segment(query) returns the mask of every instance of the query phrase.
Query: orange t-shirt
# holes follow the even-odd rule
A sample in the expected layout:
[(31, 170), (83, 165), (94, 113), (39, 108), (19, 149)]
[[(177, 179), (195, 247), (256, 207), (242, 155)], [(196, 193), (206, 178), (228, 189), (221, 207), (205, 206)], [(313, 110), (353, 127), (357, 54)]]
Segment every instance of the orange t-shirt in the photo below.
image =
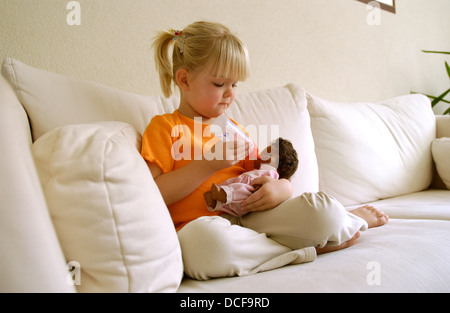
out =
[[(204, 147), (206, 152), (218, 139), (209, 133), (209, 125), (204, 124), (182, 115), (177, 109), (174, 113), (155, 116), (148, 125), (143, 135), (141, 155), (146, 160), (159, 166), (164, 174), (182, 167), (196, 159), (200, 158)], [(210, 190), (212, 183), (218, 184), (230, 178), (238, 176), (244, 172), (254, 169), (254, 161), (247, 159), (239, 162), (235, 165), (217, 172), (204, 182), (195, 190), (185, 198), (167, 207), (168, 208), (174, 224), (177, 231), (189, 222), (201, 216), (210, 216), (219, 215), (221, 211), (210, 212), (207, 208), (203, 195), (206, 191)]]

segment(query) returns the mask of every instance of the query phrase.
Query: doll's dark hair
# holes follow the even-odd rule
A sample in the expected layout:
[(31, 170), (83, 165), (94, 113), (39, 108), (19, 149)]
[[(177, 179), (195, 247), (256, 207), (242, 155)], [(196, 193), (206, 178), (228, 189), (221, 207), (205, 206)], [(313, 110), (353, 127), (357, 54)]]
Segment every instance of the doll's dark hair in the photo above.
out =
[(280, 137), (281, 138), (275, 139), (278, 141), (279, 157), (279, 163), (277, 171), (280, 179), (284, 178), (289, 180), (296, 171), (298, 167), (299, 162), (297, 153), (292, 144), (289, 140), (284, 139)]

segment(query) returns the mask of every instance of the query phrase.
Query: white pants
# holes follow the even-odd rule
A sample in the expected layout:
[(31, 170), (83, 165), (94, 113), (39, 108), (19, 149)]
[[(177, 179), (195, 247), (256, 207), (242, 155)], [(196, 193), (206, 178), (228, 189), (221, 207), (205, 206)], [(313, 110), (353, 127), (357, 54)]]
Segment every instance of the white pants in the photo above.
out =
[(252, 213), (239, 218), (233, 217), (226, 218), (217, 216), (209, 216), (201, 217), (189, 223), (178, 232), (183, 258), (185, 272), (189, 277), (200, 280), (206, 280), (211, 278), (248, 275), (281, 267), (290, 264), (296, 264), (313, 261), (317, 255), (314, 247), (323, 247), (327, 245), (338, 245), (352, 238), (358, 231), (367, 229), (367, 223), (362, 219), (349, 212), (337, 201), (323, 192), (306, 194), (288, 200), (271, 210)]

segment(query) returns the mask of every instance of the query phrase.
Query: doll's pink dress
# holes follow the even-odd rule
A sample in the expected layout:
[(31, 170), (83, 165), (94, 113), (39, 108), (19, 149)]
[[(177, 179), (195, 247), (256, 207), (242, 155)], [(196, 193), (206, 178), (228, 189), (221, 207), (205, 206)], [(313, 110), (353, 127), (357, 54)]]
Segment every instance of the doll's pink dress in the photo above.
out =
[(208, 206), (208, 210), (213, 211), (219, 210), (235, 216), (243, 216), (249, 212), (241, 210), (241, 202), (251, 195), (256, 190), (252, 185), (253, 180), (258, 177), (267, 176), (277, 179), (280, 177), (277, 171), (274, 167), (263, 164), (260, 169), (249, 171), (244, 173), (239, 176), (229, 179), (218, 185), (220, 187), (227, 193), (227, 199), (225, 203), (218, 201), (214, 208)]

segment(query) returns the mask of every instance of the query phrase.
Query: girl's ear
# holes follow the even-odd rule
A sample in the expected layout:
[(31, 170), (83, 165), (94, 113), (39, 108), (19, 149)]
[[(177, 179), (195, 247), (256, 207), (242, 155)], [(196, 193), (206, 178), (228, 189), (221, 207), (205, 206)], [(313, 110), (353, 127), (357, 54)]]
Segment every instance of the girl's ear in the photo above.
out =
[(177, 84), (181, 90), (185, 91), (189, 91), (189, 82), (188, 77), (189, 79), (189, 73), (186, 69), (182, 68), (176, 72), (176, 80)]

